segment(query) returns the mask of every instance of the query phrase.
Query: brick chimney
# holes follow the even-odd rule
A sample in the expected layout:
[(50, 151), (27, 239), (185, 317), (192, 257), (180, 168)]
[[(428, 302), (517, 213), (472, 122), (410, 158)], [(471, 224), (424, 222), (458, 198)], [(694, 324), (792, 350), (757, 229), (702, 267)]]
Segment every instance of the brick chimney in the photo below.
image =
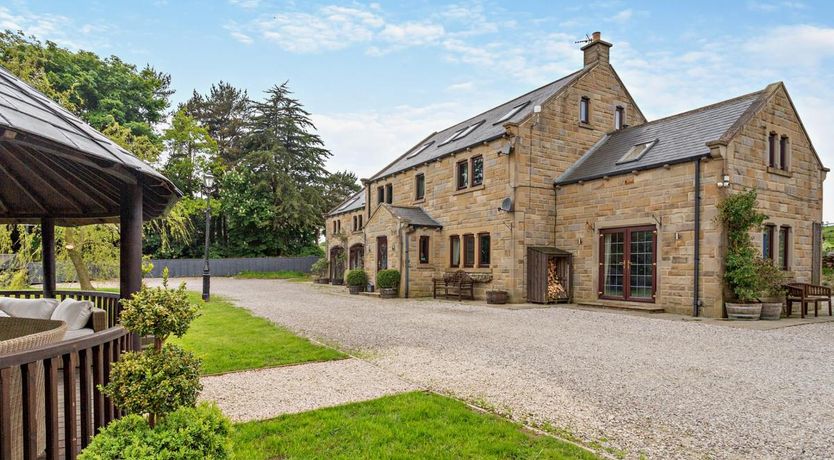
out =
[(601, 40), (601, 32), (593, 32), (591, 41), (584, 45), (581, 49), (584, 53), (584, 67), (598, 62), (601, 63), (609, 63), (610, 48), (614, 45), (605, 41)]

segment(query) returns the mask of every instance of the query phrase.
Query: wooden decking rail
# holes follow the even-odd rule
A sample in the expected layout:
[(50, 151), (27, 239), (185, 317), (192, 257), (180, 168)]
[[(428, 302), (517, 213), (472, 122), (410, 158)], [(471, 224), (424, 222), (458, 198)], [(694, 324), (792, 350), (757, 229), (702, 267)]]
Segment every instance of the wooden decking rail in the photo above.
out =
[[(109, 381), (111, 367), (129, 347), (130, 334), (117, 323), (119, 312), (118, 294), (80, 291), (56, 291), (57, 298), (69, 297), (93, 301), (96, 307), (108, 311), (109, 328), (94, 334), (41, 347), (0, 356), (0, 460), (12, 460), (13, 444), (23, 442), (23, 458), (74, 459), (79, 451), (88, 445), (93, 434), (101, 427), (122, 415), (120, 410), (96, 387), (100, 384), (106, 385)], [(43, 295), (37, 291), (0, 291), (0, 295), (23, 298), (37, 298)], [(43, 450), (44, 439), (39, 439), (39, 431), (45, 433), (45, 450)], [(44, 407), (43, 420), (38, 414)], [(19, 412), (12, 408), (20, 406)]]

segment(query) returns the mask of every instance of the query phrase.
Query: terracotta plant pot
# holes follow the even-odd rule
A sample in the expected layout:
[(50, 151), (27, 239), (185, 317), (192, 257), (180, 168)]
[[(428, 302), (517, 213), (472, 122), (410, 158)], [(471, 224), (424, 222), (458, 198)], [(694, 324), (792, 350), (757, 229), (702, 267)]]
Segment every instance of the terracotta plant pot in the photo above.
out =
[(762, 312), (762, 303), (727, 303), (725, 303), (728, 319), (735, 320), (759, 320)]
[(396, 298), (398, 295), (398, 289), (396, 288), (380, 288), (379, 290), (381, 299), (382, 298), (388, 299), (392, 298)]
[(780, 301), (766, 301), (761, 304), (762, 306), (760, 320), (778, 320), (781, 318), (783, 309), (783, 303)]
[(486, 292), (486, 299), (488, 304), (506, 304), (508, 300), (508, 295), (507, 291), (497, 290), (491, 290)]
[(363, 293), (363, 286), (359, 285), (355, 286), (350, 284), (349, 289), (350, 294), (355, 294), (353, 295), (360, 294), (362, 291)]

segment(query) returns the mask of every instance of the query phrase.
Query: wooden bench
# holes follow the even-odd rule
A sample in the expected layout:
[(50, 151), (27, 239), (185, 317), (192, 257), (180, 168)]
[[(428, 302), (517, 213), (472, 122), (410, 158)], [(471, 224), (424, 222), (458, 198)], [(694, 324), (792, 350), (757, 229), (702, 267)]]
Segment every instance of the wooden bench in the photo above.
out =
[(465, 294), (467, 299), (474, 299), (474, 280), (465, 271), (460, 270), (453, 272), (444, 274), (442, 278), (432, 278), (433, 286), (433, 298), (437, 298), (438, 291), (442, 290), (445, 298), (449, 298), (450, 295), (457, 296), (458, 300), (462, 300)]
[(800, 303), (800, 315), (803, 319), (807, 313), (809, 303), (814, 303), (814, 317), (818, 316), (819, 302), (828, 302), (829, 316), (832, 316), (832, 302), (831, 300), (832, 292), (831, 288), (807, 283), (790, 283), (783, 286), (786, 291), (786, 313), (789, 318), (792, 312), (792, 305), (795, 301)]

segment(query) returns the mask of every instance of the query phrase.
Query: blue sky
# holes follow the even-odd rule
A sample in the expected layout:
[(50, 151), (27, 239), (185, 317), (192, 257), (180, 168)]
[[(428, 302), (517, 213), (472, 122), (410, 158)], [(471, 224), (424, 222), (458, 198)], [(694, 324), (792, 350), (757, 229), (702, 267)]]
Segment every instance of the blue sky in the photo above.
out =
[[(189, 1), (40, 1), (4, 0), (0, 5), (0, 27), (15, 29), (74, 48), (83, 48), (141, 65), (148, 63), (173, 76), (174, 102), (186, 100), (194, 89), (202, 93), (221, 79), (248, 90), (253, 98), (272, 85), (286, 80), (310, 112), (333, 156), (330, 169), (349, 169), (366, 178), (428, 134), (580, 68), (582, 57), (575, 41), (598, 29), (613, 45), (611, 61), (645, 114), (652, 119), (757, 90), (774, 81), (784, 80), (826, 166), (834, 167), (834, 131), (829, 127), (834, 99), (834, 2), (791, 0), (709, 1), (689, 2), (665, 1), (505, 2), (478, 0), (453, 3), (422, 1), (388, 3), (245, 0)], [(825, 220), (834, 221), (834, 176), (827, 181)]]

